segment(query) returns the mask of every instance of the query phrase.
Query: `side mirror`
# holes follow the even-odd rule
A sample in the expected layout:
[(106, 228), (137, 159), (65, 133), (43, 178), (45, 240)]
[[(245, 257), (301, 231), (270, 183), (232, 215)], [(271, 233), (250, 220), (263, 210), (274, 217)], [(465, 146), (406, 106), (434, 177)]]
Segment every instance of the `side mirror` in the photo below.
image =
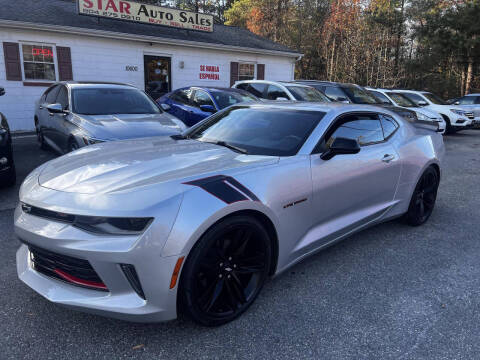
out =
[(426, 106), (429, 104), (425, 101), (419, 101), (418, 104), (420, 106)]
[(455, 101), (454, 104), (455, 105), (460, 105), (460, 102), (459, 101)]
[(344, 154), (356, 154), (360, 152), (360, 146), (357, 140), (339, 137), (334, 140), (329, 149), (320, 156), (322, 160), (329, 160), (337, 155)]
[(5, 94), (5, 89), (2, 87), (0, 87), (0, 96), (6, 95)]
[(56, 103), (54, 104), (50, 104), (46, 106), (46, 108), (50, 114), (64, 114), (66, 113), (63, 109), (62, 105), (60, 103)]
[(211, 105), (200, 105), (200, 110), (204, 112), (215, 113), (216, 111), (216, 109)]
[(167, 104), (163, 103), (161, 104), (160, 105), (161, 109), (164, 111), (168, 112), (171, 108), (171, 106)]

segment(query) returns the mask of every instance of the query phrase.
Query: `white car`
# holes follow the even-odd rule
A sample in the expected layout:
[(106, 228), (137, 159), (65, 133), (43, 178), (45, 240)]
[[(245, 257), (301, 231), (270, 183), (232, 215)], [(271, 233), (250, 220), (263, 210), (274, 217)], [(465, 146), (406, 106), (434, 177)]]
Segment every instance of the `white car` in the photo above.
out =
[(441, 115), (437, 112), (433, 110), (427, 108), (423, 108), (418, 105), (411, 100), (403, 94), (393, 90), (373, 88), (367, 87), (366, 89), (372, 94), (380, 100), (386, 104), (403, 107), (416, 112), (419, 121), (434, 122), (438, 123), (439, 132), (444, 134), (446, 130), (446, 122)]
[(243, 81), (238, 81), (231, 87), (238, 89), (244, 90), (252, 94), (261, 99), (270, 100), (287, 100), (296, 101), (319, 102), (330, 102), (329, 98), (315, 88), (305, 85), (285, 82), (281, 82), (262, 80), (247, 80)]
[(443, 117), (447, 124), (446, 133), (453, 133), (457, 131), (471, 127), (474, 117), (472, 112), (466, 111), (460, 107), (456, 106), (450, 105), (434, 94), (426, 91), (404, 90), (395, 90), (396, 92), (401, 93), (418, 105), (437, 112)]
[(473, 125), (476, 127), (480, 126), (480, 93), (475, 93), (473, 94), (469, 94), (455, 100), (453, 104), (465, 110), (473, 113), (474, 117)]

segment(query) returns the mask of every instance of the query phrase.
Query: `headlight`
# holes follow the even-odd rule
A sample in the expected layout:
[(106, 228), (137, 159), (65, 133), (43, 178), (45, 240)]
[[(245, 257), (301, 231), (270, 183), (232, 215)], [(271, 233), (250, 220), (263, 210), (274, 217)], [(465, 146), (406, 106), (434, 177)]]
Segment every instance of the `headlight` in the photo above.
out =
[(85, 144), (86, 145), (91, 145), (99, 143), (102, 143), (108, 140), (99, 139), (90, 137), (83, 137), (83, 141)]
[(137, 235), (143, 233), (153, 220), (153, 218), (140, 218), (108, 217), (82, 216), (53, 211), (31, 206), (23, 202), (21, 205), (23, 212), (35, 216), (51, 220), (69, 224), (74, 227), (97, 234), (106, 235)]
[(416, 113), (418, 120), (423, 121), (432, 121), (432, 119), (431, 119), (425, 115), (421, 113), (417, 112)]
[(130, 235), (141, 234), (153, 220), (152, 218), (112, 218), (100, 217), (76, 216), (72, 226), (91, 232), (100, 234), (121, 235)]
[(450, 109), (450, 111), (456, 114), (463, 116), (465, 115), (465, 111), (456, 109)]

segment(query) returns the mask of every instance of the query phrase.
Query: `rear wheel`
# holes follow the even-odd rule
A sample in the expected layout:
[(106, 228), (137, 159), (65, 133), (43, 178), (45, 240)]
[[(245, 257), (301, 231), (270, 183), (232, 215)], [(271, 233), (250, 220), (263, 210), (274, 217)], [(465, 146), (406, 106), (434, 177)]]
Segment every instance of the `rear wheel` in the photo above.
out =
[(183, 309), (194, 321), (209, 326), (217, 326), (231, 321), (243, 313), (252, 304), (262, 288), (267, 278), (271, 262), (271, 244), (269, 236), (262, 224), (255, 219), (247, 216), (235, 216), (221, 221), (205, 233), (190, 253), (183, 272), (180, 287), (179, 299)]
[(432, 167), (428, 167), (417, 184), (411, 199), (408, 211), (405, 216), (405, 218), (408, 224), (414, 226), (418, 226), (424, 224), (432, 214), (436, 200), (439, 183), (439, 177), (437, 171)]

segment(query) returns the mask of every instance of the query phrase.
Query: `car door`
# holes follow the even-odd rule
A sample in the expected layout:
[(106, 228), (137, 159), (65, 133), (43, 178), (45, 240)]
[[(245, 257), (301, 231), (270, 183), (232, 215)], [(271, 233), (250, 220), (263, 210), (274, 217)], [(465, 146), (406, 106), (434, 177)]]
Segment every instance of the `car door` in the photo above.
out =
[(348, 97), (343, 91), (343, 90), (338, 87), (332, 86), (325, 86), (325, 87), (323, 91), (327, 97), (329, 97), (332, 101), (337, 102), (350, 103), (349, 99), (348, 101)]
[[(360, 113), (347, 115), (337, 118), (311, 156), (311, 163), (313, 198), (313, 214), (314, 232), (319, 235), (317, 242), (308, 245), (313, 248), (323, 245), (382, 216), (394, 203), (395, 194), (400, 175), (401, 166), (398, 155), (392, 143), (392, 138), (398, 127), (397, 122), (391, 117), (383, 114), (373, 113)], [(348, 138), (357, 140), (361, 148), (358, 154), (337, 155), (328, 160), (322, 160), (320, 154), (328, 149), (336, 137)]]
[(205, 105), (211, 106), (216, 111), (217, 109), (211, 97), (205, 90), (195, 89), (193, 95), (192, 99), (192, 104), (194, 107), (193, 113), (190, 113), (190, 117), (189, 121), (192, 125), (197, 123), (204, 119), (212, 114), (212, 112), (208, 112), (201, 110), (200, 106)]
[[(69, 137), (71, 133), (71, 124), (68, 120), (66, 114), (62, 114), (56, 113), (51, 116), (52, 136), (53, 141), (55, 142), (62, 151), (66, 151)], [(66, 86), (61, 86), (58, 92), (55, 102), (61, 104), (63, 110), (69, 110), (69, 105), (68, 90)]]
[(47, 106), (55, 103), (60, 87), (60, 85), (55, 85), (47, 92), (45, 97), (44, 102), (39, 103), (39, 120), (40, 126), (42, 130), (44, 138), (48, 141), (52, 142), (55, 147), (54, 136), (54, 129), (53, 114), (47, 110)]
[(261, 99), (266, 99), (266, 87), (267, 87), (265, 83), (241, 83), (236, 86), (237, 90), (238, 89), (244, 90), (252, 94)]

